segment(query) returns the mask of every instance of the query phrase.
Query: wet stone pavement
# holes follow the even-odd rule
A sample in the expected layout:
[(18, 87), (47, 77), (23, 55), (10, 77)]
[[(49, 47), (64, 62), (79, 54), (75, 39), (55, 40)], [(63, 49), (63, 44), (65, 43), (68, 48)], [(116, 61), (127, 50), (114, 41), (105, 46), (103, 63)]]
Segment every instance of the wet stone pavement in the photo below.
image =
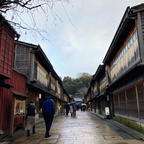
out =
[(87, 112), (79, 112), (81, 111), (77, 112), (77, 116), (74, 118), (70, 117), (60, 116), (56, 118), (55, 119), (52, 126), (50, 134), (51, 134), (51, 137), (47, 139), (44, 139), (45, 128), (45, 124), (40, 124), (38, 125), (36, 130), (36, 134), (29, 136), (31, 137), (26, 137), (26, 135), (18, 139), (14, 142), (9, 144), (144, 144), (144, 141), (139, 141), (135, 139), (123, 131), (113, 126), (110, 126), (106, 124), (106, 122), (98, 118), (94, 117)]

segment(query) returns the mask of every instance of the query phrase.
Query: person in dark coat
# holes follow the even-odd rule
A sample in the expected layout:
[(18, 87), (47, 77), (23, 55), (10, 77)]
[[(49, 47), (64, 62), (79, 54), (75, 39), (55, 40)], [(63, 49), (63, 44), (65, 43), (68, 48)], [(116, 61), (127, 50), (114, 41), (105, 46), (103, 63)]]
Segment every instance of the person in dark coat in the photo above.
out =
[(67, 117), (70, 109), (70, 105), (67, 103), (65, 106), (66, 111), (66, 115)]
[(70, 105), (70, 112), (72, 117), (75, 117), (76, 115), (76, 104), (72, 102)]
[(35, 131), (35, 121), (36, 107), (34, 103), (32, 102), (34, 101), (31, 101), (28, 106), (27, 108), (27, 112), (26, 117), (27, 123), (26, 127), (27, 131), (27, 136), (30, 136), (30, 131), (32, 128), (32, 132), (34, 135)]
[(73, 116), (75, 117), (76, 116), (76, 112), (77, 108), (76, 109), (76, 104), (74, 104), (76, 103), (72, 104), (73, 110)]
[(46, 99), (48, 100), (44, 101), (42, 108), (42, 110), (45, 122), (46, 129), (45, 138), (47, 138), (51, 136), (49, 133), (53, 120), (55, 112), (55, 105), (53, 100), (51, 99)]

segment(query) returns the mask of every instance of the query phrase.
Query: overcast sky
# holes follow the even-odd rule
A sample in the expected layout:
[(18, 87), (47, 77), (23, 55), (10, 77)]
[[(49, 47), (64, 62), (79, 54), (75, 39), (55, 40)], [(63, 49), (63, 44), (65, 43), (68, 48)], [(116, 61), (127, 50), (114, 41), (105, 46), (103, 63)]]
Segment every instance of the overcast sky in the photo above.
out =
[[(23, 30), (19, 31), (22, 32), (20, 40), (28, 42), (35, 44), (40, 44), (53, 66), (58, 75), (62, 77), (67, 76), (76, 77), (78, 73), (86, 72), (90, 74), (94, 74), (99, 64), (101, 64), (104, 57), (107, 51), (117, 29), (127, 6), (133, 6), (144, 2), (144, 0), (69, 0), (69, 2), (56, 3), (52, 10), (47, 11), (49, 17), (45, 18), (44, 15), (38, 14), (34, 18), (38, 24), (39, 28), (47, 31), (47, 33), (43, 34), (45, 38), (43, 39), (39, 36), (29, 31), (27, 33)], [(22, 17), (24, 22), (30, 23), (30, 21), (26, 15)]]

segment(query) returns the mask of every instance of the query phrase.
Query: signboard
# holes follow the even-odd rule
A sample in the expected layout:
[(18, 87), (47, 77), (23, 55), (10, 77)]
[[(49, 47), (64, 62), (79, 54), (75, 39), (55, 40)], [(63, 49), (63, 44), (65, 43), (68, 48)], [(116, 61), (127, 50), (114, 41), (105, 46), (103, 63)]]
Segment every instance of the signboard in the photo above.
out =
[(14, 107), (14, 115), (20, 115), (25, 114), (25, 100), (19, 100), (15, 98)]
[(40, 95), (39, 93), (39, 99), (43, 98), (42, 97), (41, 93)]
[(65, 96), (64, 95), (64, 100), (67, 101), (67, 97)]
[(110, 114), (109, 109), (109, 107), (105, 107), (105, 115), (108, 116)]

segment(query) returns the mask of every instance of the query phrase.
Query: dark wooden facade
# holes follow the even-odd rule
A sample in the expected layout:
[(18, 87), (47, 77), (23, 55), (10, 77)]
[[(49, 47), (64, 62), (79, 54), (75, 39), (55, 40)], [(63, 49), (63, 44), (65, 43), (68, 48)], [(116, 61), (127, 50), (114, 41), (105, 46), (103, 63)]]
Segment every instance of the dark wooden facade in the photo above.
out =
[(106, 66), (107, 66), (108, 70), (108, 75), (110, 80), (110, 84), (111, 96), (113, 100), (115, 115), (117, 116), (125, 117), (129, 119), (135, 120), (140, 123), (143, 118), (142, 118), (141, 114), (143, 114), (144, 108), (143, 101), (144, 103), (143, 86), (143, 79), (144, 81), (143, 72), (144, 74), (143, 67), (143, 55), (144, 57), (143, 48), (143, 27), (144, 23), (143, 18), (144, 15), (143, 10), (144, 6), (143, 4), (138, 6), (130, 8), (128, 7), (125, 13), (118, 29), (113, 40), (107, 53), (103, 61)]
[[(57, 74), (54, 70), (53, 67), (43, 51), (39, 45), (35, 45), (23, 42), (17, 41), (15, 42), (16, 46), (16, 49), (14, 67), (15, 69), (22, 74), (24, 74), (27, 78), (27, 93), (28, 97), (27, 101), (34, 100), (37, 106), (37, 108), (38, 112), (41, 108), (43, 100), (49, 97), (49, 96), (53, 96), (53, 98), (56, 104), (56, 108), (57, 112), (59, 111), (58, 108), (64, 103), (69, 102), (70, 97), (69, 96), (63, 87), (62, 82), (58, 75)], [(66, 98), (64, 98), (64, 96), (66, 93)], [(39, 97), (41, 94), (41, 98)]]
[(31, 44), (15, 41), (20, 37), (17, 33), (9, 23), (5, 19), (1, 14), (0, 17), (0, 112), (0, 135), (4, 133), (5, 135), (8, 131), (11, 136), (13, 135), (14, 127), (17, 126), (25, 127), (25, 122), (26, 106), (29, 101), (32, 100), (36, 103), (37, 107), (37, 111), (40, 111), (42, 104), (43, 100), (49, 98), (47, 97), (52, 96), (56, 104), (56, 112), (58, 112), (60, 104), (63, 108), (65, 103), (70, 101), (71, 98), (66, 91), (63, 86), (61, 80), (57, 74), (54, 70), (53, 67), (39, 45), (38, 46)]
[[(0, 122), (0, 130), (2, 130), (8, 128), (9, 128), (10, 124), (10, 116), (11, 112), (8, 110), (11, 109), (11, 105), (12, 95), (8, 89), (6, 89), (11, 87), (10, 83), (6, 82), (6, 79), (11, 79), (12, 77), (12, 60), (14, 56), (14, 37), (15, 37), (13, 32), (13, 28), (12, 30), (11, 27), (7, 22), (1, 14), (0, 17), (0, 107), (1, 111), (0, 116), (1, 117)], [(8, 111), (10, 113), (7, 115)]]
[(109, 82), (108, 84), (108, 79), (106, 74), (105, 67), (104, 65), (99, 65), (99, 66), (91, 81), (90, 87), (88, 91), (86, 96), (84, 97), (88, 97), (90, 94), (90, 98), (88, 102), (87, 100), (87, 103), (90, 103), (90, 110), (98, 114), (100, 114), (104, 116), (105, 116), (105, 107), (110, 107), (109, 95), (108, 88)]
[[(106, 97), (101, 95), (100, 88), (97, 97), (101, 98), (102, 103), (101, 101), (100, 105), (98, 99), (92, 99), (91, 93), (89, 91), (85, 97), (86, 101), (90, 93), (90, 100), (86, 102), (95, 101), (96, 109), (103, 109), (108, 103), (104, 103), (109, 100), (108, 105), (110, 110), (111, 117), (121, 117), (130, 120), (135, 121), (136, 124), (144, 123), (144, 3), (131, 8), (129, 6), (126, 10), (119, 26), (114, 37), (110, 46), (105, 56), (103, 61), (105, 73), (105, 77), (107, 80), (106, 93)], [(93, 83), (97, 82), (96, 76), (101, 75), (101, 73), (96, 73), (93, 77), (93, 79), (90, 87), (93, 87)], [(98, 82), (98, 83), (100, 87), (100, 82)], [(99, 68), (96, 70), (99, 71)]]
[(18, 35), (16, 32), (8, 23), (1, 14), (0, 16), (0, 75), (1, 79), (10, 78), (12, 77), (13, 60), (14, 58), (14, 38), (19, 36)]
[(18, 38), (19, 36), (9, 23), (8, 23), (2, 15), (0, 15), (0, 111), (1, 109), (0, 116), (0, 130), (3, 131), (1, 130), (11, 129), (11, 133), (12, 135), (12, 130), (11, 128), (20, 124), (24, 125), (24, 116), (25, 115), (21, 116), (14, 117), (14, 106), (13, 108), (14, 102), (14, 98), (16, 94), (18, 98), (21, 94), (22, 95), (24, 96), (26, 92), (26, 86), (25, 88), (26, 82), (26, 77), (17, 73), (17, 72), (13, 70), (14, 54), (15, 50), (14, 46), (14, 42), (15, 38)]

